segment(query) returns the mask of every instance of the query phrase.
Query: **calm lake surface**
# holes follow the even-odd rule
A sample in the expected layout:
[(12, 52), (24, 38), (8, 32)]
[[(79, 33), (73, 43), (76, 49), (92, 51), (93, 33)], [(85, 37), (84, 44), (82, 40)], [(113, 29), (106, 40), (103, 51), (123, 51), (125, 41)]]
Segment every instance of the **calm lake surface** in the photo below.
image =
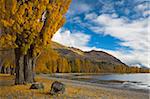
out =
[(103, 84), (109, 84), (115, 86), (127, 88), (142, 89), (150, 89), (150, 73), (135, 73), (133, 74), (93, 74), (87, 75), (89, 74), (85, 75), (87, 74), (82, 75), (84, 74), (55, 74), (55, 77), (70, 79), (74, 80), (78, 80), (92, 83)]
[(139, 73), (135, 74), (115, 74), (101, 75), (97, 75), (90, 77), (92, 78), (91, 81), (92, 79), (96, 81), (94, 82), (102, 81), (100, 80), (109, 81), (123, 81), (122, 86), (127, 87), (142, 88), (150, 89), (150, 73)]
[(136, 74), (115, 74), (101, 75), (97, 75), (92, 77), (99, 80), (117, 80), (126, 81), (137, 82), (141, 82), (150, 84), (150, 73), (138, 73)]

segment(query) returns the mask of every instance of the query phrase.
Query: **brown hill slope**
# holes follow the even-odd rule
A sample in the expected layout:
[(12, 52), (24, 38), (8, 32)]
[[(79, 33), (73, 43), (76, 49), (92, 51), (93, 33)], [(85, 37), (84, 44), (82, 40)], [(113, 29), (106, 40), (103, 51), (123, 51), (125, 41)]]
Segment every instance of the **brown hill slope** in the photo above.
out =
[(96, 50), (89, 51), (85, 51), (85, 52), (79, 49), (71, 47), (66, 47), (55, 42), (52, 42), (51, 45), (52, 49), (58, 52), (61, 56), (71, 58), (77, 58), (90, 60), (96, 62), (109, 62), (113, 64), (122, 65), (127, 65), (125, 64), (115, 57), (105, 52), (101, 51), (94, 51)]
[[(62, 62), (67, 62), (64, 64), (67, 64), (67, 67), (71, 68), (71, 71), (69, 70), (65, 70), (63, 71), (69, 72), (123, 72), (127, 71), (128, 67), (127, 65), (123, 63), (118, 59), (111, 55), (105, 52), (101, 51), (94, 51), (94, 50), (87, 52), (82, 51), (76, 48), (71, 47), (67, 47), (59, 44), (55, 42), (52, 42), (51, 45), (51, 50), (53, 50), (53, 53), (57, 53), (59, 58), (56, 60), (57, 62), (52, 62), (55, 63), (59, 67), (61, 67), (63, 66), (64, 63)], [(62, 63), (62, 66), (59, 66), (58, 61), (61, 65)], [(61, 72), (61, 70), (57, 70), (57, 72)], [(62, 60), (64, 61), (60, 61), (58, 60)], [(54, 56), (50, 55), (52, 56), (51, 58)], [(51, 71), (54, 72), (56, 71)]]

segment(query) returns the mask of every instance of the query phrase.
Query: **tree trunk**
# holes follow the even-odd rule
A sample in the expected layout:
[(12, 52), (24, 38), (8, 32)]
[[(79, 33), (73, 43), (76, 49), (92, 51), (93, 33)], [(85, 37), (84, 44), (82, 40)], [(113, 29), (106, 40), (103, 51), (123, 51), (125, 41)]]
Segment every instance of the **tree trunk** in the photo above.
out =
[(16, 73), (15, 84), (24, 84), (25, 83), (24, 74), (24, 55), (21, 55), (20, 50), (21, 49), (16, 48), (15, 51), (16, 67)]
[(12, 67), (11, 70), (11, 75), (15, 75), (15, 68)]
[(2, 66), (1, 71), (1, 73), (4, 73), (4, 66)]
[(2, 66), (0, 66), (0, 74), (2, 71)]
[(34, 58), (30, 57), (30, 56), (29, 52), (26, 56), (25, 54), (24, 67), (24, 72), (25, 82), (28, 83), (32, 83), (33, 81), (33, 77), (34, 79), (33, 74), (33, 61), (32, 63), (33, 59)]
[(35, 69), (37, 57), (35, 58), (33, 58), (32, 63), (33, 76), (33, 81), (35, 81), (35, 79), (34, 79), (36, 74)]
[(31, 57), (31, 53), (28, 51), (27, 55), (21, 55), (21, 54), (19, 49), (15, 49), (16, 61), (16, 75), (15, 84), (19, 84), (30, 83), (34, 82), (34, 77), (33, 68), (35, 64), (35, 61), (33, 57)]
[(4, 74), (7, 74), (6, 69), (6, 67), (4, 67)]
[(12, 73), (9, 71), (11, 71), (9, 66), (8, 68), (7, 66), (6, 71), (7, 72), (5, 73), (10, 74)]

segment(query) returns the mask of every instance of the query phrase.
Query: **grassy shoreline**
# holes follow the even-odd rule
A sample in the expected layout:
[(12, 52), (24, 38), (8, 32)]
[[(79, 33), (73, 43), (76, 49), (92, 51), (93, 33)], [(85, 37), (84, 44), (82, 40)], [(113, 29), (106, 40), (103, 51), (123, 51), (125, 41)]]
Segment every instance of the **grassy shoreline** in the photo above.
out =
[[(64, 94), (56, 96), (52, 96), (49, 94), (50, 88), (51, 85), (53, 81), (58, 80), (57, 78), (53, 79), (51, 79), (41, 78), (40, 76), (36, 76), (36, 80), (37, 82), (41, 82), (43, 83), (45, 87), (44, 90), (31, 90), (29, 89), (31, 84), (21, 85), (13, 85), (14, 81), (14, 77), (9, 75), (4, 75), (0, 74), (0, 95), (1, 99), (8, 99), (8, 97), (13, 97), (13, 99), (17, 98), (22, 99), (34, 99), (32, 98), (39, 99), (149, 99), (149, 97), (148, 93), (144, 93), (133, 91), (117, 89), (113, 89), (101, 87), (92, 86), (88, 85), (83, 85), (79, 83), (74, 83), (70, 81), (60, 80), (62, 82), (66, 85), (66, 90)], [(5, 83), (5, 86), (1, 86), (2, 83)]]

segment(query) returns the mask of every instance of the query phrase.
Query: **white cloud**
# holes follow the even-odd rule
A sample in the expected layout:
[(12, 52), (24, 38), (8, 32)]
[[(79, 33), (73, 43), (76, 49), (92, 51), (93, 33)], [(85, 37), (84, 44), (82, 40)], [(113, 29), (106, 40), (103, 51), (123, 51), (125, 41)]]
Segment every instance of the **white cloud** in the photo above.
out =
[(146, 17), (150, 15), (150, 11), (149, 7), (150, 3), (148, 2), (144, 2), (140, 4), (136, 6), (135, 6), (134, 10), (138, 13), (139, 13), (144, 17)]
[(77, 33), (72, 33), (68, 30), (62, 31), (62, 29), (58, 30), (60, 31), (56, 31), (58, 32), (53, 36), (52, 41), (53, 41), (57, 42), (63, 45), (65, 45), (69, 47), (74, 47), (79, 48), (83, 50), (87, 50), (89, 48), (87, 47), (86, 47), (88, 43), (90, 40), (90, 36), (83, 33), (75, 32)]
[(95, 13), (89, 13), (91, 14), (86, 14), (84, 19), (86, 20), (90, 20), (93, 19), (97, 17), (97, 14)]
[(143, 12), (143, 16), (149, 16), (150, 14), (150, 10), (147, 10)]
[(52, 39), (52, 41), (59, 43), (68, 47), (73, 47), (78, 48), (84, 51), (99, 50), (104, 50), (99, 48), (93, 47), (88, 47), (87, 45), (91, 38), (91, 36), (84, 33), (79, 32), (73, 33), (72, 33), (68, 30), (64, 30), (63, 32), (63, 29), (59, 29), (55, 34)]
[(136, 7), (135, 5), (135, 10), (143, 12), (144, 11), (149, 9), (149, 2), (144, 2), (140, 4), (139, 3)]
[(149, 57), (148, 54), (148, 52), (142, 52), (134, 50), (135, 51), (133, 51), (129, 53), (128, 53), (121, 51), (108, 51), (108, 52), (117, 57), (127, 64), (133, 66), (142, 66), (140, 65), (145, 66), (150, 68), (150, 65), (148, 57)]
[[(126, 19), (122, 18), (112, 18), (111, 16), (107, 15), (101, 15), (99, 16), (95, 19), (91, 20), (95, 23), (99, 24), (98, 26), (94, 27), (91, 27), (92, 30), (98, 33), (99, 33), (103, 32), (105, 36), (106, 35), (110, 35), (119, 39), (125, 42), (119, 43), (123, 46), (129, 47), (133, 49), (144, 49), (140, 46), (142, 45), (145, 49), (146, 46), (146, 50), (149, 46), (149, 42), (148, 35), (150, 32), (148, 32), (148, 21), (147, 19), (132, 21), (133, 22), (128, 22)], [(99, 28), (99, 25), (101, 25), (103, 26), (103, 28)]]

